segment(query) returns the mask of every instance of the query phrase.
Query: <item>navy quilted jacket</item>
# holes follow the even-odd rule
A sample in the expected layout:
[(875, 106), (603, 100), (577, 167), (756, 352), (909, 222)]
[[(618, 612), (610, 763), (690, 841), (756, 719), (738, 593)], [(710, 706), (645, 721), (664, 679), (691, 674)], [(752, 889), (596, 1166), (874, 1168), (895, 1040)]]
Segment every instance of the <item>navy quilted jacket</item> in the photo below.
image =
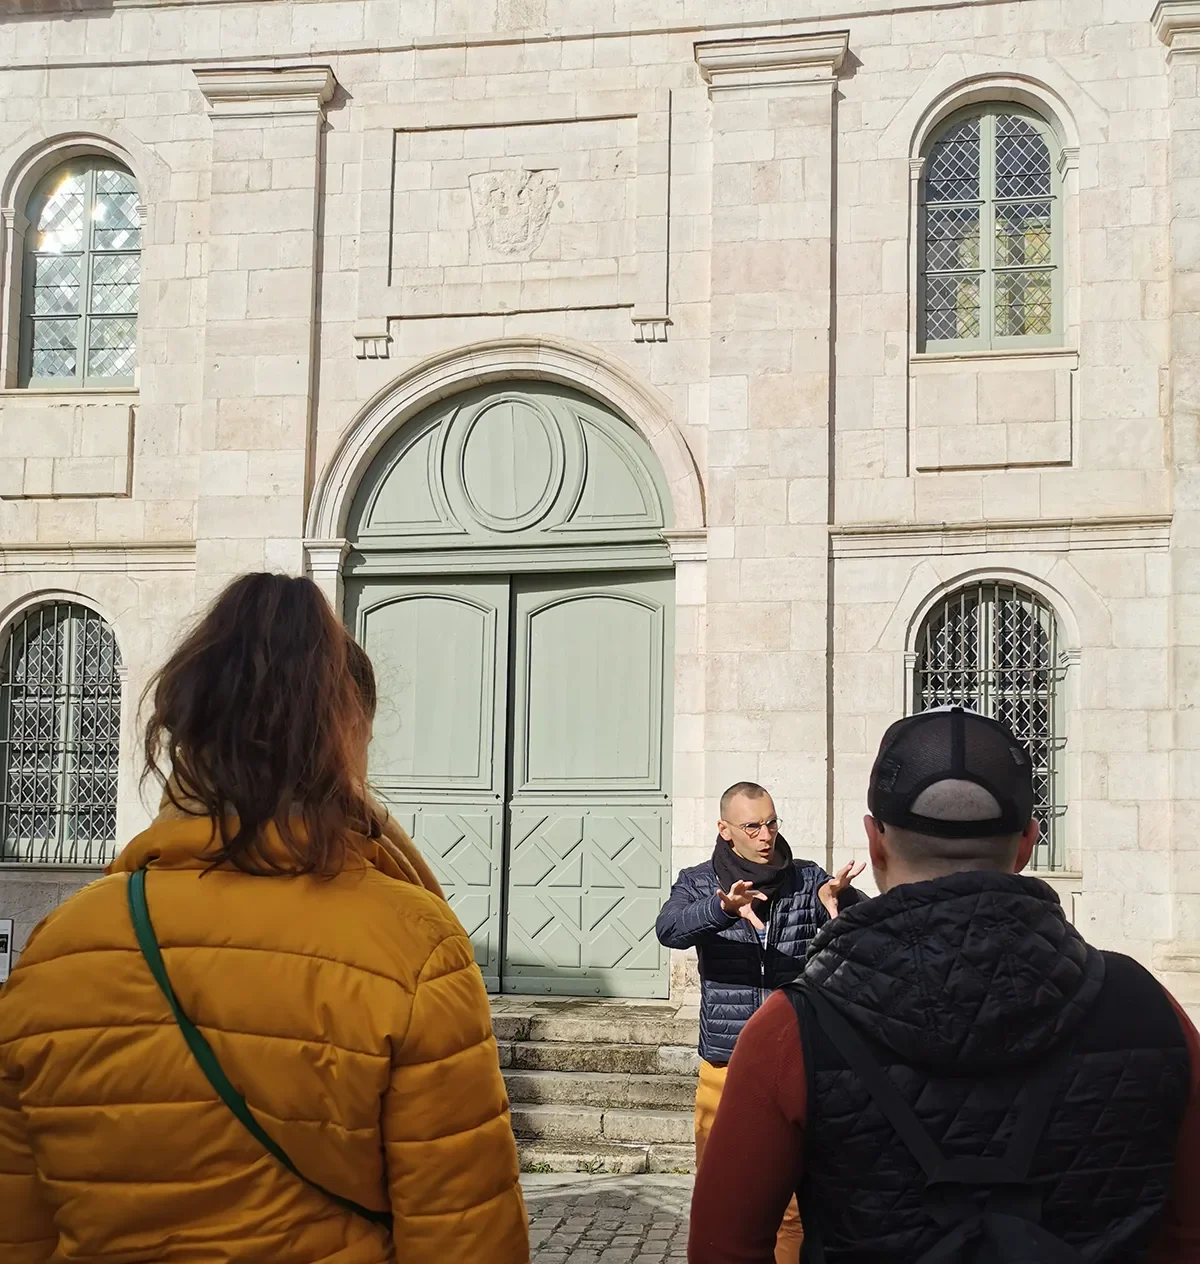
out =
[[(795, 979), (802, 972), (810, 939), (830, 920), (816, 893), (830, 876), (814, 862), (796, 860), (770, 907), (767, 944), (763, 949), (751, 924), (742, 917), (727, 915), (720, 906), (715, 868), (711, 860), (681, 871), (656, 922), (657, 937), (664, 946), (677, 949), (696, 948), (701, 979), (700, 1056), (711, 1063), (727, 1063), (743, 1027), (771, 991)], [(847, 891), (840, 896), (843, 907), (860, 898), (860, 893)]]
[[(1163, 1215), (1188, 1091), (1189, 1061), (1183, 1032), (1162, 986), (1131, 959), (1090, 948), (1066, 919), (1053, 891), (1038, 879), (988, 872), (963, 872), (939, 880), (900, 886), (829, 924), (814, 944), (804, 977), (852, 1022), (948, 1159), (1002, 1156), (1019, 1110), (1022, 1081), (1056, 1051), (1068, 1050), (1067, 1074), (1034, 1157), (1032, 1174), (1043, 1196), (1043, 1224), (1094, 1264), (1133, 1264), (1144, 1259)], [(809, 1014), (802, 1027), (808, 1086), (804, 1181), (800, 1192), (808, 1255), (831, 1264), (911, 1264), (946, 1236), (933, 1217), (924, 1175), (862, 1084)]]

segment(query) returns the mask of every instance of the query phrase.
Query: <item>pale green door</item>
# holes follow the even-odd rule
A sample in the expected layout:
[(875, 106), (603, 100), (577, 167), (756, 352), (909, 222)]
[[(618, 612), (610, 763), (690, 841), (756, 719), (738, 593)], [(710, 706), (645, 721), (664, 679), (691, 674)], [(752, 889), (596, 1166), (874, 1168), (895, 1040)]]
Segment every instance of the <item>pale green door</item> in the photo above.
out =
[(476, 958), (490, 991), (498, 990), (501, 953), (501, 919), (510, 583), (508, 579), (464, 580), (409, 582), (361, 580), (347, 584), (347, 621), (372, 658), (378, 681), (379, 703), (370, 755), (370, 780), (430, 863), (475, 946)]
[(489, 990), (541, 994), (665, 997), (668, 993), (667, 956), (654, 935), (654, 921), (668, 888), (670, 839), (668, 666), (671, 660), (673, 578), (669, 572), (413, 581), (362, 579), (347, 584), (347, 620), (375, 663), (380, 698), (370, 758), (371, 782), (426, 855), (470, 935)]
[(665, 998), (668, 993), (667, 956), (654, 934), (654, 922), (668, 887), (670, 834), (668, 666), (671, 662), (673, 577), (668, 572), (517, 579), (514, 585), (511, 777), (502, 988), (508, 992)]

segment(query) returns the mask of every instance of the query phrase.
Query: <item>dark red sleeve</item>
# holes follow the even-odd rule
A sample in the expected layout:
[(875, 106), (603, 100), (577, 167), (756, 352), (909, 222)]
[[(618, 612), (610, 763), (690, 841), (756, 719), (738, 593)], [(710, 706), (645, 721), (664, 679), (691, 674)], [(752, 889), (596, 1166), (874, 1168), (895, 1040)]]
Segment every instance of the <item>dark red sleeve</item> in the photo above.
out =
[(787, 995), (775, 992), (749, 1021), (736, 1042), (721, 1100), (694, 1187), (688, 1248), (688, 1264), (774, 1264), (776, 1231), (801, 1178), (807, 1093), (803, 1056), (796, 1017)]
[(1147, 1259), (1147, 1264), (1200, 1264), (1200, 1034), (1180, 1005), (1171, 999), (1185, 1036), (1190, 1060), (1191, 1084), (1189, 1099), (1177, 1147), (1171, 1194), (1162, 1231)]

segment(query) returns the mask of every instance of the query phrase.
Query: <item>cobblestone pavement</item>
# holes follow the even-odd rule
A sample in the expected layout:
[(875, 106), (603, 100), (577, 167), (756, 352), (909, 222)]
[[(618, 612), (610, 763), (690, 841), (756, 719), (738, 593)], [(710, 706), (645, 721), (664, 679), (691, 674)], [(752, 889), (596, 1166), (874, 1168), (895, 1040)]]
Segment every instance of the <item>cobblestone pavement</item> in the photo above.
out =
[(686, 1258), (687, 1221), (692, 1185), (691, 1176), (636, 1175), (619, 1177), (524, 1176), (523, 1185), (531, 1222), (532, 1261), (536, 1264), (683, 1264)]

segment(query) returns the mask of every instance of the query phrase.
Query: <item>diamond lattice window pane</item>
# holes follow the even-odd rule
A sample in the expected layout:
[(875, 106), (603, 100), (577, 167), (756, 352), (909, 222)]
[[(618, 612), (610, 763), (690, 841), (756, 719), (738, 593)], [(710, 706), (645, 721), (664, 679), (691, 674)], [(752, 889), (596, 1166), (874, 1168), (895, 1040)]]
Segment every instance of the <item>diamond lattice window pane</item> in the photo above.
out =
[(33, 312), (38, 315), (69, 315), (74, 316), (79, 314), (79, 296), (82, 261), (81, 256), (37, 255), (33, 259)]
[(136, 319), (132, 317), (97, 317), (90, 322), (90, 338), (87, 357), (87, 375), (92, 378), (122, 378), (132, 376), (135, 365), (136, 337)]
[(978, 268), (980, 260), (980, 214), (978, 206), (964, 207), (937, 207), (928, 209), (926, 221), (926, 269), (935, 272)]
[[(37, 229), (31, 236), (32, 255), (28, 265), (32, 282), (31, 300), (24, 314), (22, 360), (31, 380), (128, 381), (135, 369), (136, 320), (140, 294), (140, 206), (136, 182), (129, 172), (113, 167), (86, 164), (51, 176), (28, 209)], [(87, 321), (67, 322), (67, 317), (86, 315)]]
[(930, 340), (977, 338), (980, 333), (980, 286), (978, 276), (938, 276), (926, 278), (925, 327), (926, 337)]
[(136, 184), (127, 172), (115, 170), (99, 170), (96, 174), (96, 198), (92, 209), (93, 245), (96, 250), (108, 251), (140, 249), (140, 234), (139, 199)]
[(91, 310), (95, 313), (111, 313), (132, 314), (137, 313), (140, 276), (140, 255), (112, 255), (108, 256), (96, 256), (93, 260)]
[(996, 196), (1000, 198), (1029, 198), (1048, 197), (1051, 193), (1051, 163), (1049, 149), (1039, 130), (1024, 118), (1013, 115), (999, 115), (996, 121)]
[(932, 148), (927, 162), (926, 185), (926, 203), (974, 201), (980, 197), (980, 120), (976, 118), (963, 121), (945, 133)]
[(78, 250), (83, 246), (86, 191), (86, 174), (78, 172), (70, 172), (63, 176), (47, 196), (37, 216), (34, 249), (39, 252), (58, 253)]
[(1000, 205), (996, 209), (996, 266), (1036, 266), (1050, 263), (1052, 255), (1051, 205), (1048, 201)]
[(32, 376), (39, 379), (48, 378), (72, 378), (76, 376), (77, 360), (77, 344), (79, 324), (78, 320), (35, 318), (32, 323)]
[(1044, 335), (1053, 333), (1052, 310), (1052, 274), (1048, 272), (1006, 272), (996, 274), (996, 332), (1001, 337)]

